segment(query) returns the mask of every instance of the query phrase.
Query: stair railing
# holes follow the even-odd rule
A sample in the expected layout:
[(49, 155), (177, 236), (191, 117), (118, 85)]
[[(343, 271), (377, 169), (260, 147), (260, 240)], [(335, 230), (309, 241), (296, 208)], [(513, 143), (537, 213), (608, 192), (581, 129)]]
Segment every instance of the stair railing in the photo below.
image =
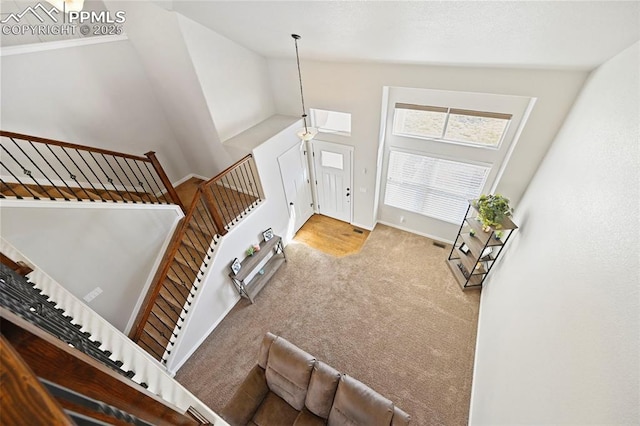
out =
[(201, 185), (205, 201), (209, 211), (220, 235), (226, 234), (230, 228), (249, 213), (261, 201), (263, 193), (259, 178), (255, 169), (251, 153), (211, 179)]
[[(143, 393), (150, 392), (165, 401), (173, 409), (185, 413), (194, 409), (215, 425), (227, 425), (213, 411), (172, 378), (165, 368), (150, 358), (148, 351), (135, 344), (111, 324), (35, 265), (28, 261), (33, 266), (26, 282), (2, 266), (7, 265), (21, 276), (23, 272), (25, 256), (4, 239), (0, 238), (0, 251), (2, 258), (0, 273), (0, 319), (3, 324), (2, 334), (14, 336), (13, 327), (4, 327), (15, 322), (6, 314), (18, 317), (40, 331), (45, 331), (94, 359), (121, 377), (120, 382), (131, 381), (140, 386), (138, 390)], [(33, 356), (49, 370), (65, 372), (56, 368), (56, 362), (47, 358), (55, 353), (32, 349)], [(142, 400), (102, 383), (107, 393), (115, 398), (126, 397), (131, 404), (142, 404)], [(32, 341), (16, 336), (23, 346), (28, 346)], [(99, 387), (87, 383), (96, 392), (101, 392)], [(93, 374), (89, 380), (96, 381), (98, 376)], [(164, 421), (153, 424), (178, 424)], [(77, 369), (78, 376), (84, 372)]]
[(184, 212), (184, 207), (153, 151), (146, 153), (145, 157), (5, 131), (0, 131), (1, 140), (0, 183), (0, 198), (67, 200), (155, 204), (178, 204)]
[(251, 155), (248, 155), (214, 177), (200, 185), (166, 252), (129, 335), (130, 337), (159, 361), (166, 363), (207, 269), (212, 261), (215, 248), (221, 237), (225, 234), (261, 202), (264, 197), (257, 172)]

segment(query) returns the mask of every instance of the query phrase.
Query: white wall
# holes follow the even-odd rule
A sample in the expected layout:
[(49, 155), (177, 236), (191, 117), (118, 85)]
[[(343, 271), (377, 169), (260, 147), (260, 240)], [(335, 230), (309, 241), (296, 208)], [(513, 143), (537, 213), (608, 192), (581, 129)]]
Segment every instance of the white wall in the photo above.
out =
[(135, 312), (138, 301), (148, 287), (170, 237), (182, 214), (176, 206), (134, 206), (122, 204), (107, 205), (87, 202), (13, 201), (2, 201), (0, 229), (2, 237), (73, 294), (81, 299), (98, 286), (104, 292), (87, 304), (119, 330), (124, 332)]
[(262, 232), (268, 228), (272, 228), (275, 234), (285, 238), (284, 244), (288, 243), (287, 237), (290, 226), (289, 213), (276, 158), (300, 141), (295, 135), (298, 125), (297, 119), (295, 124), (288, 126), (285, 130), (270, 138), (253, 150), (254, 159), (260, 176), (265, 195), (265, 201), (223, 237), (215, 252), (215, 258), (209, 269), (181, 332), (167, 364), (169, 371), (176, 372), (240, 299), (228, 275), (230, 271), (229, 266), (235, 257), (243, 259), (245, 251), (249, 246), (262, 241)]
[(639, 287), (640, 279), (639, 206), (640, 74), (640, 43), (636, 43), (594, 71), (591, 75), (517, 209), (514, 220), (520, 227), (493, 271), (482, 294), (472, 398), (470, 425), (553, 424), (640, 424), (640, 368)]
[[(539, 98), (497, 191), (510, 197), (516, 205), (562, 122), (586, 77), (586, 72), (564, 71), (445, 67), (360, 63), (339, 63), (307, 61), (301, 63), (304, 83), (305, 99), (307, 107), (352, 113), (352, 137), (323, 134), (323, 139), (355, 146), (354, 171), (354, 223), (371, 228), (375, 223), (374, 199), (377, 151), (378, 147), (383, 86), (407, 87), (516, 95)], [(290, 60), (270, 59), (269, 65), (277, 111), (282, 114), (299, 115), (300, 99), (295, 62)], [(408, 221), (402, 224), (410, 229), (416, 225)], [(399, 217), (392, 223), (400, 226)]]
[(178, 22), (197, 75), (210, 112), (221, 140), (225, 141), (264, 120), (275, 113), (275, 108), (269, 78), (266, 59), (209, 29), (203, 25), (179, 14)]
[(231, 164), (226, 152), (222, 148), (221, 141), (206, 102), (179, 24), (179, 15), (174, 12), (166, 10), (157, 5), (144, 1), (127, 2), (107, 0), (105, 3), (113, 10), (125, 10), (127, 19), (125, 30), (146, 72), (145, 78), (152, 87), (157, 97), (159, 106), (165, 113), (166, 119), (186, 160), (188, 169), (181, 177), (193, 173), (210, 178)]
[(171, 179), (178, 179), (188, 173), (187, 163), (153, 91), (134, 49), (128, 41), (113, 42), (7, 56), (2, 56), (1, 71), (1, 104), (0, 123), (3, 130), (10, 131), (140, 155), (152, 150), (157, 152), (161, 163)]

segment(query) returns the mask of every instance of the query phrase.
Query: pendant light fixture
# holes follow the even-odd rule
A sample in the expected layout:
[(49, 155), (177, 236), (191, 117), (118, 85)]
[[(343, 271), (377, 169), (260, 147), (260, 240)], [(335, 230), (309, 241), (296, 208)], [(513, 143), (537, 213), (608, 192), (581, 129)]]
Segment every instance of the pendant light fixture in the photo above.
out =
[(301, 140), (306, 141), (312, 140), (314, 138), (318, 131), (314, 128), (307, 125), (307, 117), (304, 100), (301, 72), (297, 41), (302, 37), (296, 34), (290, 34), (294, 40), (296, 54), (296, 58), (300, 89), (302, 108), (302, 116), (304, 127), (297, 132), (297, 135)]
[(45, 0), (64, 13), (73, 12), (79, 12), (83, 10), (84, 4), (84, 0)]

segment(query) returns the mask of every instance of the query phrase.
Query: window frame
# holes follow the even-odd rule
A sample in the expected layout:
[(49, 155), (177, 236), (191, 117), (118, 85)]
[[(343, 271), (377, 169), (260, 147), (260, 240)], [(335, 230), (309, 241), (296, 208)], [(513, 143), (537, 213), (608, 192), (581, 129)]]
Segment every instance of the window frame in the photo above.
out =
[[(319, 132), (328, 135), (337, 135), (341, 136), (350, 137), (352, 132), (351, 133), (352, 125), (352, 114), (346, 112), (329, 110), (317, 108), (310, 108), (309, 111), (310, 120), (312, 127), (316, 128)], [(318, 113), (339, 114), (348, 116), (349, 130), (336, 130), (325, 127), (318, 126), (316, 114)]]
[[(433, 141), (440, 143), (453, 144), (483, 149), (500, 150), (505, 137), (508, 133), (514, 114), (496, 112), (484, 111), (455, 107), (448, 107), (416, 104), (400, 102), (395, 102), (394, 107), (391, 132), (394, 136)], [(445, 137), (449, 120), (451, 114), (458, 115), (463, 115), (507, 120), (506, 124), (498, 142), (494, 145), (451, 139)], [(445, 113), (444, 123), (440, 137), (433, 137), (406, 133), (398, 132), (396, 129), (399, 119), (398, 110), (427, 111)]]

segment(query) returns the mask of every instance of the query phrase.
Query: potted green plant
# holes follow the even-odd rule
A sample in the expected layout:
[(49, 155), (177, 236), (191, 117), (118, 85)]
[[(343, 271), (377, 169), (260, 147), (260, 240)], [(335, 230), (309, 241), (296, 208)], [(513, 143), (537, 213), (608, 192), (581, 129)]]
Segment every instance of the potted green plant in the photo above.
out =
[(478, 212), (478, 216), (483, 225), (483, 229), (485, 232), (489, 232), (492, 226), (495, 229), (501, 229), (504, 218), (512, 216), (513, 210), (509, 204), (509, 200), (501, 195), (497, 194), (484, 195), (483, 193), (473, 204)]

